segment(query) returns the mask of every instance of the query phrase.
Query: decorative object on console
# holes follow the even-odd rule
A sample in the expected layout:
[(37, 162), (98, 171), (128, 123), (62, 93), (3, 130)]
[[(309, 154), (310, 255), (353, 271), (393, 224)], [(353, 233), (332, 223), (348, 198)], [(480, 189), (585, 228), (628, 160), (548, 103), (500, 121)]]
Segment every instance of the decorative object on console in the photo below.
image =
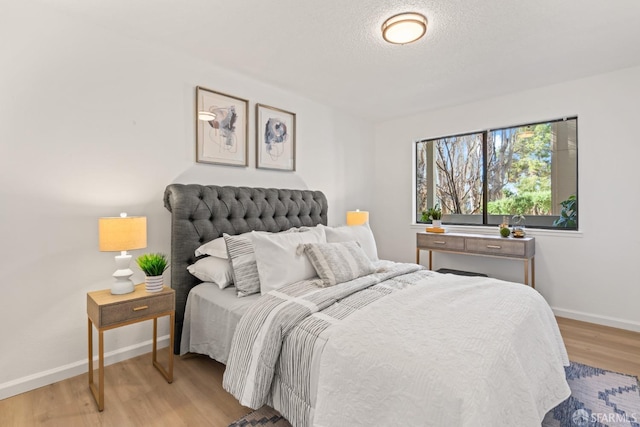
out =
[(441, 227), (437, 227), (429, 226), (427, 227), (426, 228), (426, 232), (433, 233), (444, 233), (447, 231), (443, 228)]
[(162, 290), (163, 286), (163, 273), (168, 267), (168, 263), (166, 255), (159, 253), (151, 253), (149, 254), (144, 254), (135, 259), (138, 265), (145, 275), (145, 287), (147, 292), (157, 292)]
[(512, 233), (513, 237), (518, 238), (523, 238), (525, 235), (525, 223), (526, 221), (524, 215), (520, 214), (515, 214), (512, 219), (513, 225)]
[(432, 226), (435, 228), (441, 228), (442, 211), (438, 203), (432, 208), (428, 209), (427, 213), (429, 218), (432, 222)]
[(239, 98), (200, 87), (196, 87), (196, 162), (237, 166), (248, 166), (248, 100)]
[(256, 104), (256, 168), (271, 169), (290, 171), (295, 171), (296, 129), (296, 115), (297, 114), (262, 104)]
[(358, 209), (355, 211), (348, 211), (346, 214), (346, 224), (349, 226), (354, 226), (366, 224), (369, 222), (369, 211), (361, 211)]
[(414, 12), (407, 12), (392, 16), (385, 21), (382, 26), (382, 35), (385, 41), (394, 44), (406, 44), (414, 42), (423, 37), (427, 29), (427, 20), (424, 15)]
[(499, 226), (499, 232), (502, 237), (508, 237), (511, 233), (509, 226), (508, 216), (503, 216), (502, 222)]
[(128, 250), (141, 249), (146, 247), (147, 243), (147, 238), (146, 217), (130, 217), (125, 213), (121, 213), (119, 217), (105, 217), (99, 219), (99, 251), (121, 251), (120, 255), (115, 256), (115, 260), (117, 268), (113, 275), (116, 280), (111, 289), (111, 294), (126, 294), (134, 291), (134, 283), (130, 278), (133, 272), (129, 267), (131, 259), (131, 255), (127, 253)]

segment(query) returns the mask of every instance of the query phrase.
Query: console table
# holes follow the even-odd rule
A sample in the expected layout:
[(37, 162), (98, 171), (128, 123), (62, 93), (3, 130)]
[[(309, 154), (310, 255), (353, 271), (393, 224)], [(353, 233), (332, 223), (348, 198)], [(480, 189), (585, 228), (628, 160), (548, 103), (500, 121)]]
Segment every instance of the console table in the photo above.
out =
[(529, 265), (531, 269), (531, 286), (535, 289), (535, 237), (515, 238), (511, 237), (505, 238), (499, 236), (455, 233), (438, 233), (418, 232), (417, 237), (416, 262), (420, 264), (420, 250), (429, 250), (429, 263), (428, 268), (432, 270), (432, 252), (442, 252), (504, 258), (524, 260), (524, 284), (529, 286)]

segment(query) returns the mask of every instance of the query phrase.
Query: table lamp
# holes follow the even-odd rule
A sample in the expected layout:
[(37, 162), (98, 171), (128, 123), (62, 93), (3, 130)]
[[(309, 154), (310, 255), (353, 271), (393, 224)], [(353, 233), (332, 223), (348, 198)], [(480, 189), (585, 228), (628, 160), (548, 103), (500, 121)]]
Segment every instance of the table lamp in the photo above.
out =
[(348, 226), (353, 226), (362, 225), (368, 223), (369, 219), (369, 211), (363, 211), (357, 210), (355, 211), (348, 211), (346, 215), (346, 221)]
[(113, 275), (116, 281), (111, 288), (111, 294), (126, 294), (134, 291), (134, 283), (130, 278), (134, 273), (129, 267), (132, 256), (126, 252), (129, 250), (140, 249), (147, 247), (147, 236), (146, 217), (140, 217), (138, 216), (130, 217), (125, 213), (121, 213), (119, 217), (109, 217), (99, 218), (99, 251), (121, 251), (120, 255), (115, 256), (115, 260), (117, 268)]

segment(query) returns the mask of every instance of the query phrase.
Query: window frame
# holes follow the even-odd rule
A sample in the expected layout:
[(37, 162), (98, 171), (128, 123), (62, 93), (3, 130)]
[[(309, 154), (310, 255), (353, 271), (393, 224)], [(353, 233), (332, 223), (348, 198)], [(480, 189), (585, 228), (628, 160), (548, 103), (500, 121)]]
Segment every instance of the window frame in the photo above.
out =
[(525, 226), (529, 229), (556, 231), (580, 232), (579, 205), (579, 155), (578, 144), (579, 136), (578, 115), (559, 118), (506, 126), (500, 126), (479, 130), (471, 131), (436, 137), (422, 138), (414, 141), (413, 152), (413, 196), (412, 223), (418, 225), (428, 224), (428, 222), (422, 222), (418, 211), (419, 199), (418, 171), (419, 167), (419, 144), (451, 138), (457, 138), (472, 135), (482, 135), (482, 163), (481, 167), (482, 191), (482, 214), (477, 216), (482, 218), (482, 223), (463, 223), (446, 221), (446, 225), (461, 227), (493, 227), (497, 225), (489, 221), (488, 206), (489, 202), (488, 157), (488, 150), (489, 132), (546, 124), (550, 124), (575, 120), (575, 171), (576, 223), (576, 227), (563, 227), (531, 224)]

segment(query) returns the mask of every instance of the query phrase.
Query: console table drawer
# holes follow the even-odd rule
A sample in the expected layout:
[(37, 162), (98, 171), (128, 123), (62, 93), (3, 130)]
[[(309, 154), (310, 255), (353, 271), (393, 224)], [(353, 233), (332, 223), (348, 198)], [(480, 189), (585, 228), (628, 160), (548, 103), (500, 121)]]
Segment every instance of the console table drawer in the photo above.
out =
[(417, 236), (417, 246), (424, 249), (432, 248), (437, 250), (446, 251), (465, 251), (465, 241), (464, 237), (438, 234), (427, 234), (419, 233)]
[(510, 240), (506, 239), (500, 240), (494, 239), (472, 238), (466, 238), (466, 249), (468, 252), (481, 253), (492, 255), (520, 257), (525, 256), (525, 246), (524, 241)]

